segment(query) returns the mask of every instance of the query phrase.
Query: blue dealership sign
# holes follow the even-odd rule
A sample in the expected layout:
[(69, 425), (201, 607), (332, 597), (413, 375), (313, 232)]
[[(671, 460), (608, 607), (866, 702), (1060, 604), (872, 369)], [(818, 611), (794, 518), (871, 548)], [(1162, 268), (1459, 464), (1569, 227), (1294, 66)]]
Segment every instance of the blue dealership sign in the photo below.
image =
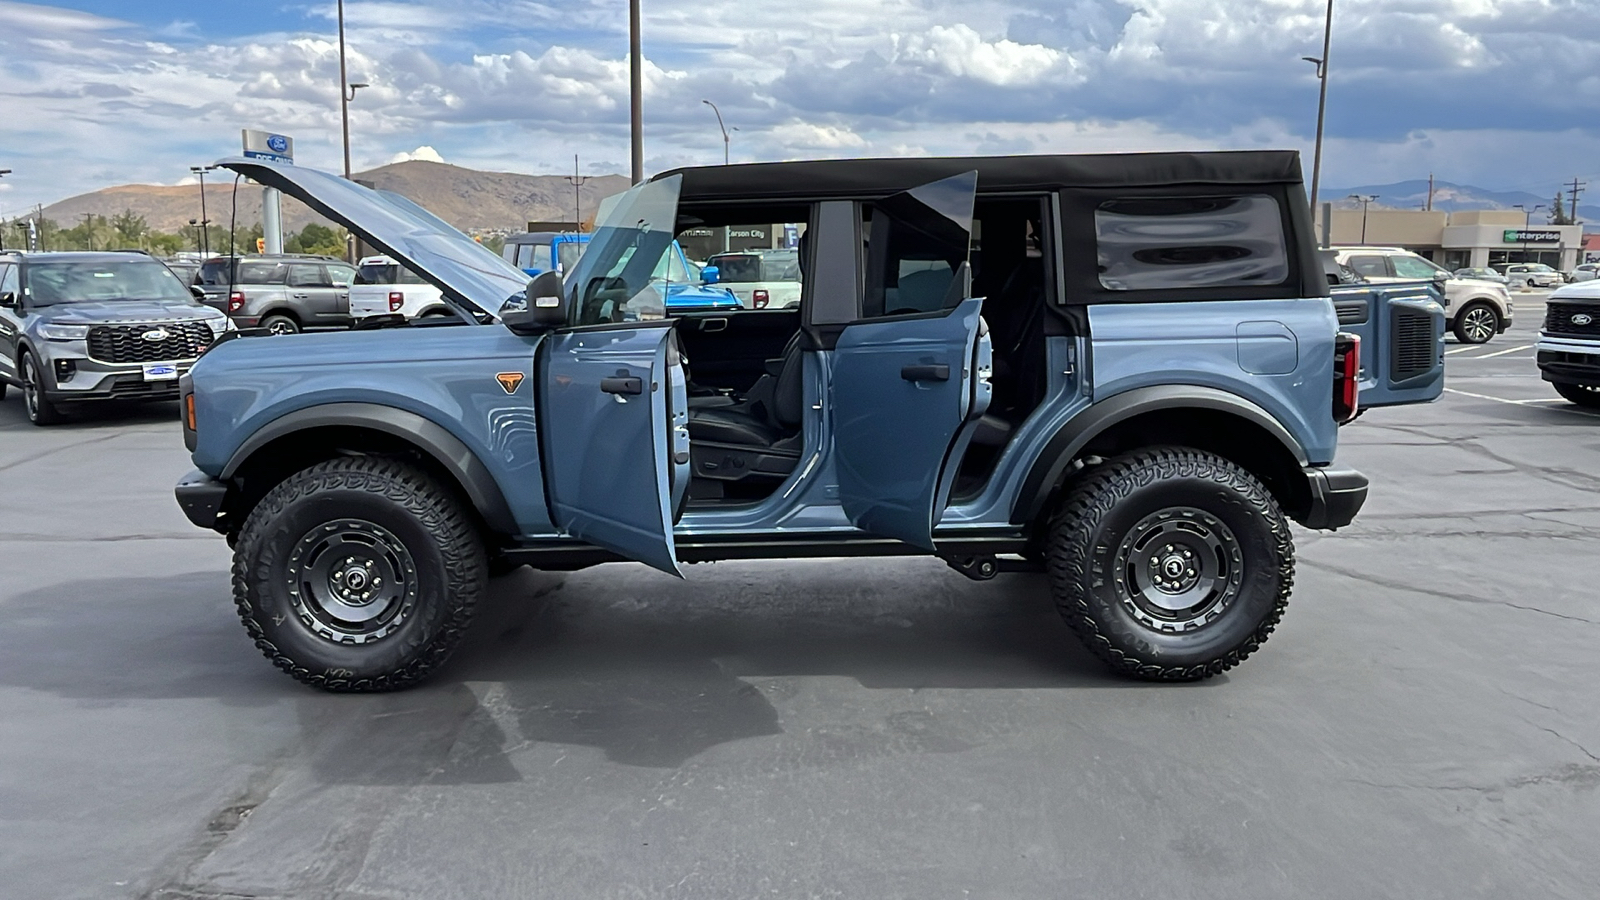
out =
[(246, 158), (285, 163), (293, 163), (293, 138), (279, 134), (247, 129), (242, 131), (243, 145), (243, 154)]

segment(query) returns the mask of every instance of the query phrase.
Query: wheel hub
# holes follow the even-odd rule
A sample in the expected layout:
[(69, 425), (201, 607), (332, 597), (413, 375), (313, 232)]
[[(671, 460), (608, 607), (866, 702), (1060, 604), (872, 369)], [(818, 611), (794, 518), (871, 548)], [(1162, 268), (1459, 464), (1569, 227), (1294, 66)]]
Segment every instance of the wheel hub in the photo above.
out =
[(1124, 537), (1117, 550), (1114, 581), (1124, 609), (1148, 629), (1170, 633), (1194, 630), (1216, 620), (1237, 595), (1243, 579), (1243, 556), (1241, 546), (1229, 528), (1217, 518), (1199, 509), (1179, 507), (1157, 511), (1138, 522)]
[(418, 595), (417, 568), (409, 550), (395, 535), (375, 523), (354, 519), (341, 519), (315, 526), (297, 543), (288, 560), (288, 576), (291, 602), (300, 621), (320, 637), (340, 644), (365, 644), (391, 634), (409, 615)]

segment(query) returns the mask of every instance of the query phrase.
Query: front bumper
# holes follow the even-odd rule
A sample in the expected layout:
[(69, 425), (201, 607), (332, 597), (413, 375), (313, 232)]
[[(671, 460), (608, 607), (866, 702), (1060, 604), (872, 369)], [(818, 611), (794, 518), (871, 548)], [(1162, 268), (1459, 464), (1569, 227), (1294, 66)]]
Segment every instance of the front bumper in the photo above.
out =
[[(43, 393), (51, 403), (115, 400), (173, 400), (179, 397), (179, 378), (189, 371), (195, 360), (168, 361), (159, 364), (174, 367), (177, 377), (152, 381), (145, 378), (143, 363), (119, 364), (102, 362), (86, 356), (60, 352), (51, 347), (42, 361)], [(70, 376), (62, 378), (62, 366), (70, 366)]]
[(191, 522), (200, 527), (216, 530), (223, 505), (230, 487), (225, 483), (217, 480), (199, 469), (195, 469), (182, 477), (175, 486), (175, 496), (180, 507)]
[(1564, 339), (1542, 334), (1536, 345), (1536, 363), (1544, 380), (1553, 383), (1600, 385), (1600, 339)]
[(1310, 529), (1331, 530), (1349, 525), (1362, 507), (1367, 496), (1369, 481), (1364, 475), (1352, 469), (1333, 469), (1307, 466), (1303, 470), (1310, 493), (1309, 508), (1299, 523)]

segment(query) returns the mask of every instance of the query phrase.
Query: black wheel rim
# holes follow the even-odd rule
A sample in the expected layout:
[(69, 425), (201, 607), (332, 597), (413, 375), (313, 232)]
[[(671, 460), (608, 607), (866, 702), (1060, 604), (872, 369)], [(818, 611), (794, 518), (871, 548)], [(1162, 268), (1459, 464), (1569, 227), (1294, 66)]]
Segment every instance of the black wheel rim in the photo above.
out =
[(288, 560), (287, 577), (291, 604), (301, 622), (316, 635), (333, 643), (357, 645), (378, 641), (394, 633), (408, 619), (418, 600), (418, 582), (415, 562), (409, 550), (393, 533), (371, 522), (357, 519), (339, 519), (313, 527), (297, 542)]
[(280, 319), (272, 321), (268, 326), (267, 329), (270, 334), (277, 335), (286, 335), (296, 333), (296, 329), (293, 323)]
[(38, 373), (31, 355), (25, 355), (23, 366), (23, 388), (26, 411), (30, 419), (37, 420), (39, 416), (39, 396)]
[(1466, 311), (1462, 316), (1462, 332), (1471, 343), (1483, 343), (1489, 340), (1495, 332), (1496, 316), (1491, 310), (1483, 307), (1475, 307)]
[(1155, 512), (1140, 520), (1123, 538), (1116, 553), (1114, 577), (1118, 597), (1126, 611), (1144, 627), (1161, 633), (1182, 633), (1202, 628), (1219, 618), (1239, 595), (1244, 573), (1243, 549), (1230, 528), (1216, 517), (1196, 508), (1174, 507)]

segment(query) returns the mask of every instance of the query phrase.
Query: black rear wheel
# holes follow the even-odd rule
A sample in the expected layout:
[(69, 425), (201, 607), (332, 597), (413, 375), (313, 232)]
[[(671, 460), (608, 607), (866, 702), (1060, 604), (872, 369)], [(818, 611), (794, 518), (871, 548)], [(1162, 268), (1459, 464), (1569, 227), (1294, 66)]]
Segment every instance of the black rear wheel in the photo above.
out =
[(301, 331), (299, 323), (292, 317), (280, 314), (266, 316), (259, 325), (272, 335), (283, 335), (296, 334)]
[(1197, 450), (1173, 447), (1140, 450), (1112, 459), (1092, 472), (1071, 491), (1052, 527), (1047, 553), (1055, 598), (1062, 615), (1091, 651), (1115, 671), (1152, 681), (1201, 680), (1232, 668), (1256, 650), (1273, 631), (1287, 604), (1293, 581), (1293, 547), (1289, 526), (1270, 493), (1254, 476), (1228, 460)]
[(396, 459), (348, 457), (322, 462), (290, 477), (271, 490), (246, 519), (235, 546), (234, 589), (237, 608), (249, 635), (273, 663), (299, 681), (330, 691), (380, 691), (407, 687), (424, 679), (446, 661), (467, 629), (488, 575), (483, 545), (458, 499), (426, 473)]
[(1554, 383), (1553, 386), (1562, 397), (1575, 404), (1588, 408), (1600, 408), (1600, 386), (1571, 383)]

